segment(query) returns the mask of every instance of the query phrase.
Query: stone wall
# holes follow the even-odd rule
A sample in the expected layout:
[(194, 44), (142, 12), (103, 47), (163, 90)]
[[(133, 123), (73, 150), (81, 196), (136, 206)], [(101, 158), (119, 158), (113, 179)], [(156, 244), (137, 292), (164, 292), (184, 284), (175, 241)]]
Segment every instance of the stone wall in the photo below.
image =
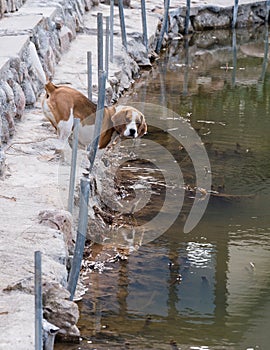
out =
[(20, 7), (24, 4), (26, 0), (0, 0), (0, 18), (2, 18), (6, 12), (7, 13), (14, 12), (20, 9)]
[[(233, 11), (233, 6), (225, 7), (210, 5), (202, 6), (192, 7), (190, 12), (189, 33), (214, 29), (228, 29), (232, 27)], [(253, 3), (239, 5), (236, 28), (244, 28), (261, 25), (268, 19), (269, 13), (266, 0)], [(169, 20), (170, 25), (169, 28), (169, 39), (184, 34), (186, 10), (185, 6), (174, 10), (170, 11)]]
[(0, 0), (0, 13), (11, 11), (11, 13), (0, 19), (0, 137), (0, 152), (2, 143), (6, 143), (14, 133), (14, 125), (16, 120), (22, 117), (25, 107), (34, 105), (37, 98), (43, 90), (45, 81), (54, 75), (55, 66), (59, 61), (63, 53), (68, 50), (70, 42), (75, 38), (77, 33), (83, 25), (83, 16), (92, 6), (91, 0), (62, 0), (56, 3), (53, 1), (33, 0), (29, 0), (22, 6), (22, 1), (6, 1)]

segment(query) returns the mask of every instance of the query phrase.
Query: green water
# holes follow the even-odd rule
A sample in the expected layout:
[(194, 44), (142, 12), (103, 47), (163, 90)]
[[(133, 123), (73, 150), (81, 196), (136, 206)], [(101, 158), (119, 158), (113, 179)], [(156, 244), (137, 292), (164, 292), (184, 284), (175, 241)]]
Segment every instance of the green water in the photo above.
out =
[[(263, 29), (254, 33), (236, 33), (236, 58), (231, 46), (232, 34), (227, 32), (211, 33), (193, 38), (188, 48), (176, 47), (170, 49), (151, 71), (144, 74), (130, 93), (122, 99), (122, 103), (145, 102), (157, 105), (161, 104), (183, 117), (188, 118), (202, 140), (207, 151), (211, 166), (213, 189), (226, 194), (221, 198), (211, 198), (201, 222), (189, 233), (183, 233), (183, 223), (188, 213), (182, 213), (171, 227), (162, 235), (152, 242), (143, 245), (129, 256), (128, 260), (107, 265), (110, 269), (100, 272), (89, 273), (89, 289), (84, 298), (79, 304), (81, 315), (79, 325), (83, 339), (82, 344), (64, 347), (70, 349), (214, 349), (258, 349), (270, 350), (270, 218), (269, 214), (270, 182), (270, 71), (264, 58), (266, 34)], [(145, 138), (165, 145), (178, 161), (179, 146), (174, 139), (150, 126)], [(177, 121), (171, 120), (170, 127), (178, 127)]]

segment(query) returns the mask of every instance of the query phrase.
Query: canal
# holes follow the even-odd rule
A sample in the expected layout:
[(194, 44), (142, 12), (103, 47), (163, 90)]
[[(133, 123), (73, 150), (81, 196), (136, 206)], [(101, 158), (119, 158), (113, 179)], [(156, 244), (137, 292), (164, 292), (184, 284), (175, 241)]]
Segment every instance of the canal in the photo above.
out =
[[(147, 207), (146, 213), (141, 209), (136, 219), (143, 225), (156, 213), (164, 211), (169, 219), (163, 226), (163, 216), (154, 226), (157, 234), (141, 240), (141, 244), (124, 259), (112, 260), (100, 268), (92, 269), (86, 277), (88, 290), (79, 305), (81, 315), (79, 326), (83, 340), (80, 345), (61, 345), (61, 349), (197, 349), (236, 349), (269, 349), (270, 305), (270, 221), (269, 210), (270, 188), (270, 71), (268, 67), (268, 28), (263, 27), (252, 31), (219, 31), (194, 34), (186, 43), (175, 41), (156, 63), (151, 71), (144, 72), (135, 85), (119, 102), (126, 104), (132, 104), (145, 112), (149, 127), (147, 135), (141, 140), (140, 147), (145, 149), (139, 159), (146, 158), (146, 150), (153, 147), (156, 153), (152, 161), (152, 173), (146, 162), (131, 162), (123, 169), (141, 168), (140, 179), (144, 176), (158, 181), (151, 195), (153, 208)], [(200, 210), (190, 227), (185, 227), (195, 200)], [(166, 172), (158, 171), (161, 163), (171, 175), (166, 179)], [(194, 140), (189, 152), (187, 135)], [(161, 204), (166, 200), (171, 201), (164, 209)], [(165, 164), (158, 158), (167, 157)], [(175, 173), (180, 168), (181, 176)], [(171, 192), (166, 199), (166, 191)]]

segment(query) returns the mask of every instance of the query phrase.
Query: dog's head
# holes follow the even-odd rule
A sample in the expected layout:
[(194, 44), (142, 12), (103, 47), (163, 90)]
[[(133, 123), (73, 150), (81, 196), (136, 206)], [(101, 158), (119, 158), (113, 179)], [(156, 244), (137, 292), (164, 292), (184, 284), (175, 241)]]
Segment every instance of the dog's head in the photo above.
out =
[(131, 138), (135, 138), (142, 137), (147, 131), (147, 125), (143, 114), (139, 111), (133, 107), (127, 106), (120, 106), (116, 108), (116, 112), (111, 118), (113, 123), (114, 129), (123, 137)]

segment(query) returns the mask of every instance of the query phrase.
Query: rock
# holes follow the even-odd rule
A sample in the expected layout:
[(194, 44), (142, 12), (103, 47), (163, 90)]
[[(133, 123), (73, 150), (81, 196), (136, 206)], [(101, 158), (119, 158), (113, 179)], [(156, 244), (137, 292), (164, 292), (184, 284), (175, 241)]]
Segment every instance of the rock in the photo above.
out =
[(230, 10), (226, 9), (221, 9), (220, 7), (219, 11), (217, 11), (217, 7), (208, 7), (203, 10), (199, 12), (197, 16), (195, 16), (192, 20), (192, 24), (195, 31), (200, 31), (210, 29), (225, 28), (229, 28), (231, 24), (232, 15)]
[(21, 84), (27, 72), (27, 70), (25, 64), (17, 57), (13, 58), (12, 58), (10, 62), (10, 69), (8, 73), (8, 79), (10, 84), (10, 80), (12, 80), (18, 83), (19, 84)]
[(0, 84), (0, 96), (1, 106), (2, 128), (2, 141), (7, 142), (8, 139), (14, 134), (15, 128), (14, 122), (14, 118), (16, 111), (13, 92), (10, 86), (6, 81), (2, 81)]
[(60, 17), (55, 17), (54, 21), (55, 23), (55, 27), (58, 31), (59, 30), (63, 27), (64, 23), (62, 18)]
[(4, 13), (6, 12), (6, 4), (5, 0), (0, 0), (0, 18), (2, 18)]
[[(5, 158), (6, 160), (4, 152), (1, 149), (1, 140), (0, 142), (0, 179), (3, 179), (5, 176), (6, 165), (5, 164)], [(1, 117), (0, 119), (0, 134), (1, 132)]]
[[(178, 9), (171, 11), (169, 15), (169, 21), (170, 25), (169, 28), (169, 32), (171, 36), (171, 38), (175, 38), (173, 37), (178, 36), (182, 33), (183, 34), (185, 30), (185, 20), (184, 13), (182, 9)], [(189, 22), (189, 32), (193, 32), (194, 31), (190, 20)]]
[(94, 6), (98, 6), (99, 2), (99, 0), (92, 0), (93, 7)]
[(70, 47), (70, 43), (73, 37), (71, 30), (66, 26), (62, 26), (60, 30), (59, 35), (60, 45), (62, 52), (66, 52), (69, 48)]
[(27, 106), (33, 106), (36, 102), (36, 96), (31, 83), (29, 79), (25, 79), (22, 83), (21, 86), (25, 96), (25, 102)]
[(16, 113), (15, 117), (18, 119), (21, 119), (23, 115), (25, 108), (26, 101), (25, 96), (21, 87), (17, 82), (11, 79), (7, 81), (13, 90), (15, 107), (16, 107)]
[(135, 38), (131, 40), (128, 43), (128, 51), (129, 55), (133, 58), (140, 67), (150, 67), (152, 66), (150, 61), (148, 57), (148, 53), (145, 46), (144, 47), (142, 35), (139, 33), (135, 33), (132, 36)]
[(43, 338), (43, 349), (46, 350), (53, 350), (54, 348), (54, 343), (55, 337), (58, 332), (60, 329), (45, 319), (42, 320)]
[(117, 93), (119, 97), (122, 92), (122, 91), (129, 88), (133, 82), (133, 78), (137, 76), (139, 72), (139, 67), (137, 63), (131, 58), (124, 48), (122, 48), (121, 55), (115, 55), (114, 60), (115, 63), (121, 67), (123, 67), (121, 71), (115, 73), (116, 78), (120, 81), (119, 87)]
[(77, 304), (74, 302), (69, 300), (70, 294), (63, 286), (57, 283), (48, 283), (43, 286), (43, 313), (46, 320), (59, 328), (58, 336), (61, 338), (67, 338), (76, 343), (79, 339), (80, 333), (76, 325), (79, 317), (79, 312)]
[(63, 233), (65, 244), (69, 253), (72, 253), (74, 249), (73, 237), (72, 224), (72, 216), (68, 211), (62, 210), (50, 209), (52, 210), (46, 210), (39, 212), (38, 219), (39, 217), (39, 223), (60, 231)]
[[(131, 0), (123, 0), (123, 7), (127, 8), (130, 7), (131, 7)], [(103, 3), (107, 5), (110, 5), (110, 0), (103, 0), (99, 2)], [(114, 5), (117, 6), (118, 6), (118, 0), (114, 0)]]
[(12, 285), (8, 285), (3, 291), (8, 292), (13, 291), (17, 291), (24, 292), (30, 294), (34, 294), (34, 282), (33, 277), (29, 277), (24, 279), (23, 279)]
[(248, 6), (239, 6), (238, 10), (237, 23), (237, 28), (244, 28), (248, 26), (259, 25), (264, 23), (266, 16), (266, 8), (265, 6), (261, 6), (260, 3), (259, 3)]

